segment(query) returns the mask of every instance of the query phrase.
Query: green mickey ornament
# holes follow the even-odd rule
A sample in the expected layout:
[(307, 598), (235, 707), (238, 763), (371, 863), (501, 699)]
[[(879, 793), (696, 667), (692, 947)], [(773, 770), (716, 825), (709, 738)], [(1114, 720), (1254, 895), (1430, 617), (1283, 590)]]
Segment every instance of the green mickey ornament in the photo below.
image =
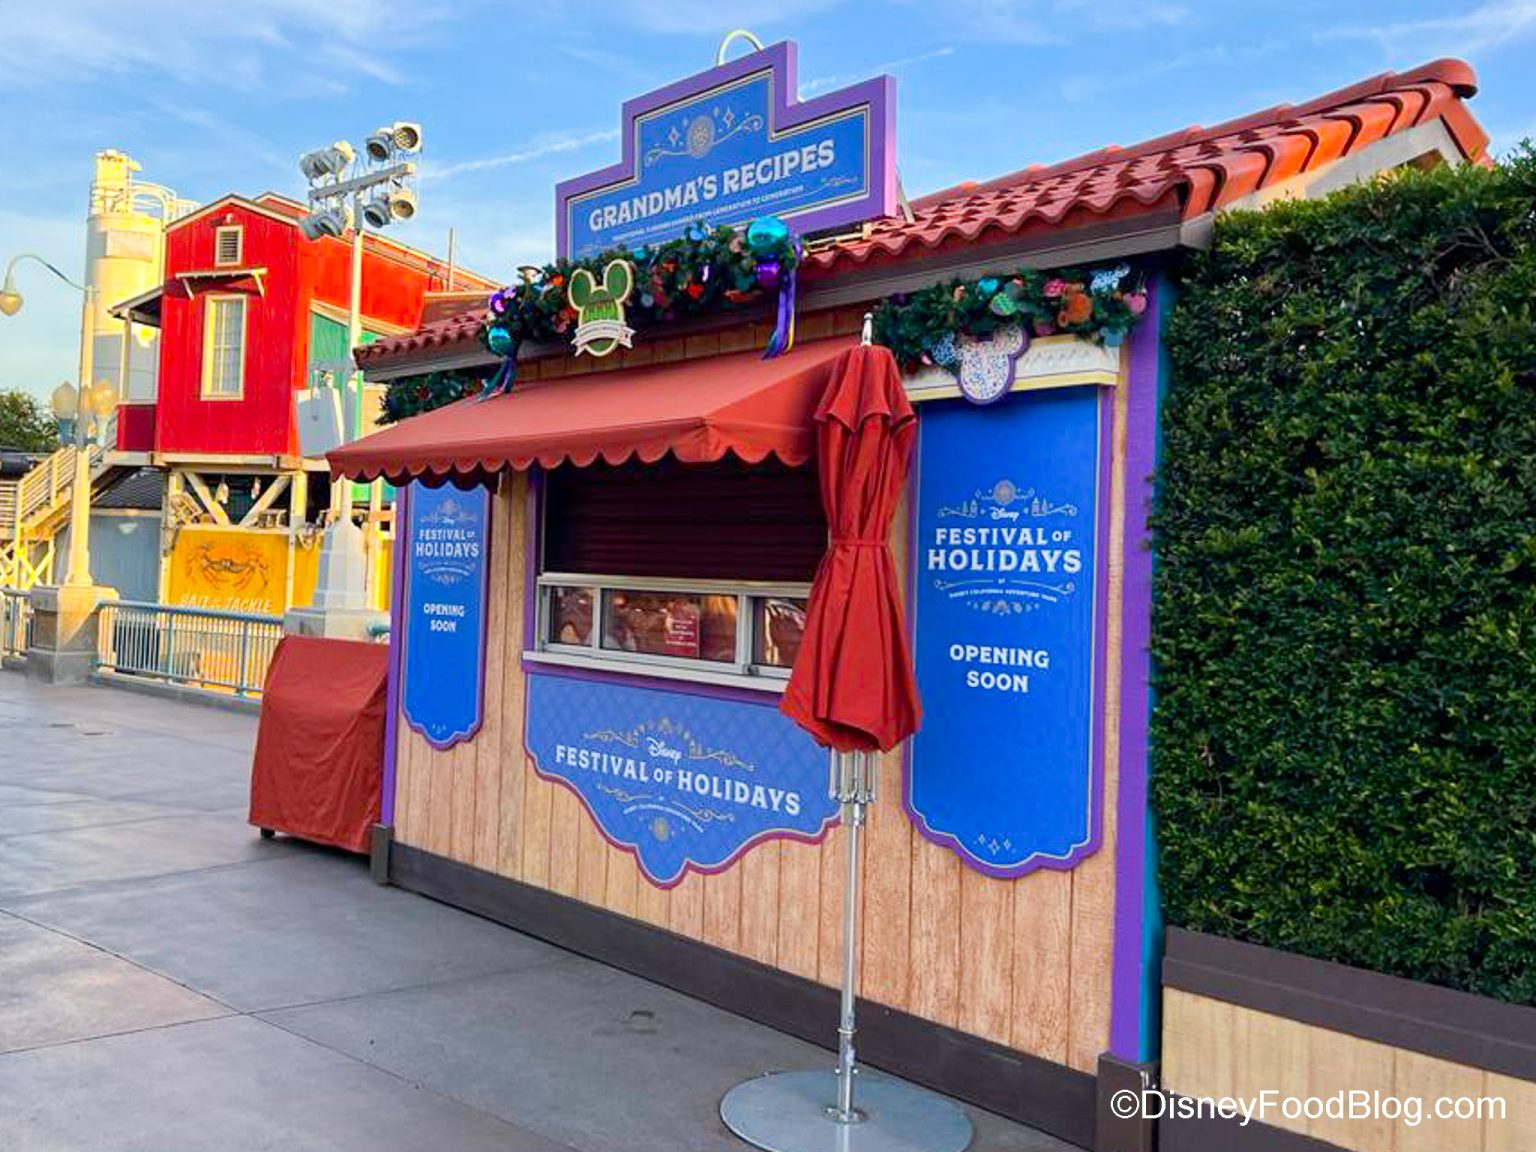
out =
[(634, 288), (634, 267), (628, 260), (616, 259), (604, 266), (602, 286), (598, 286), (591, 272), (584, 268), (577, 269), (571, 275), (568, 287), (568, 300), (580, 315), (575, 332), (576, 354), (586, 352), (599, 357), (608, 355), (619, 347), (630, 347), (634, 331), (625, 324), (625, 305)]

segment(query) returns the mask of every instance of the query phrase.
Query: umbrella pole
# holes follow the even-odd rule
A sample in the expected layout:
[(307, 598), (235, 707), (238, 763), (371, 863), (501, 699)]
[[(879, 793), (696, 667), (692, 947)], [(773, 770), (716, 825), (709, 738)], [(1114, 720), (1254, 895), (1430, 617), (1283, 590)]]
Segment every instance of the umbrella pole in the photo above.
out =
[(838, 754), (836, 798), (840, 801), (846, 836), (845, 885), (843, 897), (843, 963), (839, 1028), (838, 1093), (833, 1118), (841, 1123), (853, 1123), (863, 1118), (854, 1105), (856, 1066), (855, 1048), (860, 864), (859, 847), (867, 806), (874, 798), (876, 757), (871, 752), (854, 752)]
[(725, 1126), (748, 1143), (767, 1152), (964, 1152), (973, 1136), (970, 1121), (959, 1107), (943, 1097), (876, 1072), (860, 1072), (855, 1051), (860, 872), (860, 844), (868, 806), (874, 799), (878, 753), (834, 751), (829, 757), (828, 794), (840, 804), (846, 840), (846, 873), (843, 903), (843, 962), (837, 1069), (812, 1071), (782, 1071), (753, 1078), (732, 1088), (721, 1101), (720, 1114)]

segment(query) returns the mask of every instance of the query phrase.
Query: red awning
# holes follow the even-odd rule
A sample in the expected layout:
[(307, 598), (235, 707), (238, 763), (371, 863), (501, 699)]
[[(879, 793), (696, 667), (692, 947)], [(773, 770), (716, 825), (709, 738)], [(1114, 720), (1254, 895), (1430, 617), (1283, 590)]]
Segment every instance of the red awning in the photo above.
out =
[(815, 452), (814, 417), (836, 355), (857, 343), (850, 337), (802, 344), (784, 356), (765, 361), (755, 352), (515, 384), (510, 394), (483, 401), (468, 399), (394, 425), (327, 454), (333, 474), (367, 481), (382, 476), (397, 485), (421, 476), (479, 478), (501, 470), (572, 463), (584, 467), (599, 458), (614, 465), (635, 457), (648, 464), (669, 453), (686, 463), (714, 462), (729, 452), (752, 464), (771, 454), (790, 466), (805, 463)]

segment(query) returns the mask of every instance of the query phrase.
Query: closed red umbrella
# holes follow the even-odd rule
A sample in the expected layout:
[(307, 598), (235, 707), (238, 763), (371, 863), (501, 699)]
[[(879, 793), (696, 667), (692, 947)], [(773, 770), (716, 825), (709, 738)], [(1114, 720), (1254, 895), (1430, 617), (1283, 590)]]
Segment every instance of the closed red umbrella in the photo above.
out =
[(828, 387), (815, 412), (820, 489), (831, 537), (810, 593), (804, 638), (780, 707), (821, 744), (840, 751), (890, 750), (918, 728), (921, 711), (907, 640), (895, 564), (888, 539), (908, 470), (917, 421), (892, 355), (884, 346), (864, 345), (842, 352), (830, 366)]
[(917, 729), (921, 714), (889, 534), (907, 473), (917, 422), (890, 351), (866, 344), (841, 353), (831, 364), (826, 390), (815, 412), (820, 489), (831, 538), (811, 589), (803, 640), (780, 709), (822, 744), (833, 749), (830, 791), (842, 805), (845, 857), (837, 1071), (778, 1072), (737, 1085), (722, 1099), (721, 1116), (728, 1128), (750, 1143), (773, 1152), (911, 1152), (961, 1152), (971, 1140), (970, 1121), (951, 1101), (886, 1076), (858, 1069), (855, 1049), (861, 828), (875, 792), (876, 752), (892, 749)]

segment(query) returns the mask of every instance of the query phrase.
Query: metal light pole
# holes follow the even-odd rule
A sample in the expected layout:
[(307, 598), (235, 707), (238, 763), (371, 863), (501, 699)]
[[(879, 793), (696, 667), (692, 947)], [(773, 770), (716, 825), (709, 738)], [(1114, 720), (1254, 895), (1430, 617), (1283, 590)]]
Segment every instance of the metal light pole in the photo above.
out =
[[(0, 315), (13, 316), (21, 309), (24, 299), (15, 284), (14, 269), (21, 261), (30, 260), (41, 265), (66, 284), (83, 294), (79, 360), (79, 388), (70, 390), (75, 394), (72, 406), (56, 391), (53, 415), (62, 423), (72, 417), (74, 424), (75, 456), (70, 518), (71, 530), (69, 556), (65, 584), (74, 587), (89, 587), (92, 583), (89, 566), (90, 472), (87, 431), (88, 420), (96, 403), (93, 384), (95, 288), (75, 281), (50, 262), (35, 254), (22, 253), (9, 262), (0, 292)], [(110, 385), (105, 385), (99, 402), (106, 411), (98, 417), (102, 432), (118, 397)]]
[[(350, 238), (350, 275), (347, 335), (349, 354), (362, 343), (361, 290), (365, 224), (378, 229), (413, 216), (416, 210), (415, 164), (400, 157), (420, 152), (421, 128), (412, 122), (397, 122), (371, 134), (360, 152), (344, 141), (303, 155), (299, 169), (309, 181), (310, 213), (299, 222), (307, 239)], [(350, 481), (343, 478), (332, 481), (331, 521), (322, 544), (320, 570), (313, 606), (323, 611), (351, 612), (366, 609), (366, 552), (362, 533), (353, 522), (353, 489)], [(351, 420), (343, 418), (343, 440), (357, 438), (363, 431), (362, 377), (355, 373)]]

